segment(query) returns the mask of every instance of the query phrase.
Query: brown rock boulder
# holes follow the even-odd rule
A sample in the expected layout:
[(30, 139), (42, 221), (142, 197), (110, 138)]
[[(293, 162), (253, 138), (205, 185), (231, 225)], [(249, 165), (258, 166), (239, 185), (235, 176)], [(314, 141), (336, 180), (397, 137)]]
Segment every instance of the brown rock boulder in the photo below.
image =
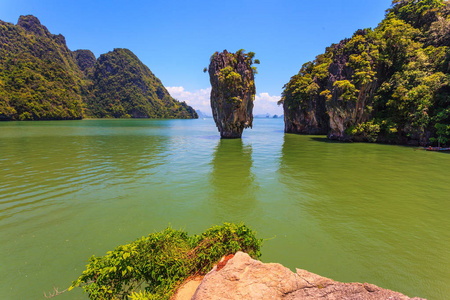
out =
[(396, 299), (401, 300), (410, 298), (400, 293), (380, 288), (374, 285), (357, 283), (342, 283), (299, 269), (294, 273), (282, 265), (274, 263), (265, 264), (252, 258), (243, 252), (237, 252), (235, 256), (227, 262), (225, 266), (219, 270), (216, 267), (206, 275), (193, 296), (191, 300), (228, 299), (251, 299), (255, 300), (262, 299), (372, 299)]

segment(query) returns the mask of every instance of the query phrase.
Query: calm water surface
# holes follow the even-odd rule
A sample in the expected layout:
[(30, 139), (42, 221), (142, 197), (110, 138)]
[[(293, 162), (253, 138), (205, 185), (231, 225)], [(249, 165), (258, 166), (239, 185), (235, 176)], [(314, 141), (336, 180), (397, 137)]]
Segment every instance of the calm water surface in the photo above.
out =
[[(43, 122), (2, 122), (0, 128), (0, 299), (43, 299), (43, 291), (50, 291), (55, 286), (65, 289), (81, 273), (91, 255), (102, 255), (116, 246), (170, 226), (198, 234), (215, 224), (243, 221), (258, 232), (259, 237), (268, 239), (262, 249), (264, 262), (279, 262), (292, 269), (298, 267), (341, 281), (369, 282), (407, 294), (435, 299), (448, 299), (450, 295), (450, 190), (450, 155), (417, 150), (413, 148), (389, 145), (332, 143), (320, 136), (284, 135), (281, 119), (255, 119), (253, 130), (245, 130), (243, 140), (220, 140), (212, 119), (202, 120), (98, 120)], [(87, 299), (79, 289), (62, 295), (57, 299)]]

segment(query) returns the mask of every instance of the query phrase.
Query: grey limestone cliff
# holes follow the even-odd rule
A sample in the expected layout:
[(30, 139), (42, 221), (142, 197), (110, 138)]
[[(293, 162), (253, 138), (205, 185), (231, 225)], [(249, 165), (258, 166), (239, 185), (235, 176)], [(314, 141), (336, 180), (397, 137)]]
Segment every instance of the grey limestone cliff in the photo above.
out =
[(252, 126), (253, 116), (252, 112), (255, 95), (254, 70), (252, 67), (254, 53), (250, 52), (246, 53), (239, 51), (235, 53), (230, 53), (226, 50), (220, 53), (216, 52), (211, 58), (209, 69), (210, 82), (212, 87), (211, 94), (211, 106), (214, 119), (222, 138), (241, 138), (244, 129)]

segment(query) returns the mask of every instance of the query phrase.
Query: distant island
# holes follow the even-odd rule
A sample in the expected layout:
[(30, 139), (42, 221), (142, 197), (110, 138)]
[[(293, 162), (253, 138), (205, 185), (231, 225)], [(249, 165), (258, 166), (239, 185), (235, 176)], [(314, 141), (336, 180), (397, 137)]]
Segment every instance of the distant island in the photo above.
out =
[(276, 114), (272, 115), (268, 113), (264, 114), (260, 114), (254, 115), (254, 118), (282, 118), (285, 116), (283, 115), (278, 115)]
[(210, 114), (208, 114), (200, 110), (196, 110), (197, 114), (199, 118), (212, 118), (212, 115)]
[(374, 30), (370, 29), (357, 30), (351, 39), (346, 39), (327, 48), (324, 54), (318, 55), (314, 61), (305, 63), (297, 74), (285, 85), (279, 104), (283, 104), (285, 119), (285, 132), (305, 134), (326, 134), (328, 138), (343, 141), (377, 142), (415, 145), (446, 144), (450, 137), (450, 50), (450, 5), (448, 1), (438, 0), (422, 1), (394, 0), (384, 19)]
[(97, 58), (88, 50), (69, 51), (64, 36), (51, 34), (35, 16), (20, 16), (17, 26), (0, 20), (0, 120), (70, 120), (87, 118), (199, 118), (195, 110), (184, 102), (180, 102), (172, 98), (159, 79), (129, 49), (116, 49)]

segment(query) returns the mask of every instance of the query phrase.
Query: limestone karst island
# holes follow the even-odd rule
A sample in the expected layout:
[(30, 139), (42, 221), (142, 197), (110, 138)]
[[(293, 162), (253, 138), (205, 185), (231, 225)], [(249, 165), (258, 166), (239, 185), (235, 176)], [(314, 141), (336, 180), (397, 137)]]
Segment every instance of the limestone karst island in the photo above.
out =
[(252, 126), (253, 116), (253, 103), (255, 96), (254, 72), (256, 72), (256, 68), (252, 67), (254, 54), (253, 52), (245, 53), (243, 49), (233, 54), (225, 50), (221, 53), (217, 52), (213, 54), (209, 67), (210, 82), (212, 87), (211, 92), (211, 106), (214, 119), (220, 133), (221, 138), (240, 138), (244, 129)]
[(0, 7), (0, 299), (127, 299), (134, 300), (279, 299), (450, 299), (450, 191), (448, 173), (450, 162), (450, 1), (442, 0), (321, 1), (320, 5), (311, 1), (142, 1), (75, 2), (4, 0)]

